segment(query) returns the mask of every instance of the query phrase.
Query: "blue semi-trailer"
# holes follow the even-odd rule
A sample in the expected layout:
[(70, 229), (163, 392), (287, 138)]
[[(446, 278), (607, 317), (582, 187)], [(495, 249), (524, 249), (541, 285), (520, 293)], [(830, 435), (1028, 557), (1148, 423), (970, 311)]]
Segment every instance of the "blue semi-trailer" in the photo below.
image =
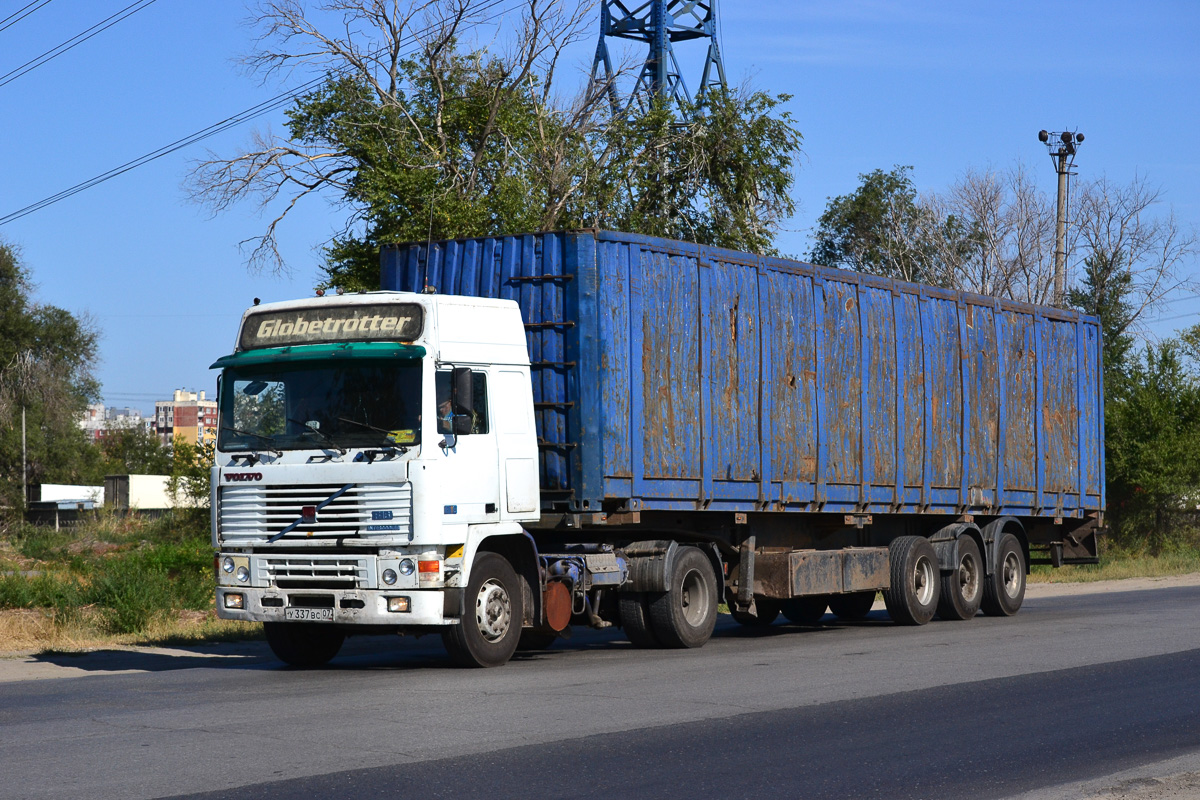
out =
[[(381, 252), (382, 291), (249, 309), (235, 353), (222, 359), (222, 459), (215, 471), (214, 540), (229, 566), (218, 593), (222, 616), (263, 620), (274, 651), (291, 663), (319, 663), (333, 656), (346, 633), (440, 629), (455, 661), (486, 666), (505, 663), (517, 647), (545, 647), (572, 625), (620, 626), (636, 646), (696, 647), (709, 639), (721, 601), (742, 624), (816, 623), (829, 611), (846, 620), (866, 616), (880, 590), (891, 618), (904, 625), (1018, 612), (1030, 563), (1094, 563), (1103, 526), (1104, 478), (1100, 332), (1097, 319), (1061, 310), (665, 239), (589, 230), (397, 245)], [(271, 391), (294, 431), (253, 428)], [(314, 419), (313, 386), (342, 411)], [(354, 364), (361, 385), (387, 386), (366, 392), (329, 366)], [(273, 573), (265, 560), (288, 551), (304, 554)], [(343, 509), (347, 521), (327, 525), (323, 502)], [(376, 407), (391, 396), (409, 415)], [(291, 508), (296, 485), (315, 487)], [(278, 508), (260, 519), (238, 509)], [(333, 561), (359, 558), (335, 576)]]

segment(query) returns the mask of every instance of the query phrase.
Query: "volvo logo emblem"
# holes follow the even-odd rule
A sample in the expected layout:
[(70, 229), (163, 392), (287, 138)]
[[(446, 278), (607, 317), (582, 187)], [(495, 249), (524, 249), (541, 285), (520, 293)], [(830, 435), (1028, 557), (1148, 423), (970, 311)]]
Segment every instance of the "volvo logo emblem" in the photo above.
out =
[(225, 473), (225, 477), (226, 481), (237, 481), (241, 482), (250, 481), (262, 481), (262, 472), (245, 472), (243, 473)]

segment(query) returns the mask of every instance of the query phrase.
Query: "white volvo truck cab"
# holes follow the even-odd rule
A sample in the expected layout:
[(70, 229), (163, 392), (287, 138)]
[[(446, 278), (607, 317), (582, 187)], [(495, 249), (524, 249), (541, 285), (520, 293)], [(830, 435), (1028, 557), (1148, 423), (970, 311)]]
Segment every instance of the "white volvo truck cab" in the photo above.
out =
[(441, 630), (450, 654), (461, 663), (486, 666), (507, 662), (524, 627), (536, 624), (541, 598), (537, 554), (522, 524), (539, 519), (538, 453), (526, 339), (518, 306), (511, 301), (428, 294), (373, 292), (258, 305), (245, 312), (234, 352), (218, 360), (220, 417), (216, 464), (212, 473), (212, 532), (216, 558), (218, 616), (264, 623), (268, 644), (283, 661), (298, 665), (322, 664), (337, 653), (347, 632), (416, 632)]

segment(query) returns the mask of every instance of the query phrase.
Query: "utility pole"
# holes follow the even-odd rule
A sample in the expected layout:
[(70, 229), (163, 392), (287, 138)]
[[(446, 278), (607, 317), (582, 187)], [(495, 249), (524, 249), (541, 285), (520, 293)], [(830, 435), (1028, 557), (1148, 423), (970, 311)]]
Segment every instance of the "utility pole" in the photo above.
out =
[(28, 507), (27, 470), (26, 422), (26, 408), (24, 404), (24, 398), (22, 398), (22, 479), (21, 483), (22, 487), (22, 501), (25, 507)]
[(1058, 177), (1056, 228), (1056, 239), (1053, 304), (1061, 308), (1065, 302), (1066, 258), (1066, 236), (1069, 190), (1069, 177), (1074, 174), (1073, 163), (1078, 147), (1084, 140), (1084, 134), (1069, 131), (1053, 132), (1041, 130), (1038, 135), (1039, 140), (1047, 146)]

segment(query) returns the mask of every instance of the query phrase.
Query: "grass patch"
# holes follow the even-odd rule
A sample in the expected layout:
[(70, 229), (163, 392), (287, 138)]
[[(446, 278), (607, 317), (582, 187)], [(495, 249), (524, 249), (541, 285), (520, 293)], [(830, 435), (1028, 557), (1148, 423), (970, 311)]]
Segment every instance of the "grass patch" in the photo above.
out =
[[(181, 614), (209, 612), (213, 602), (212, 552), (206, 515), (185, 509), (156, 519), (101, 513), (75, 527), (57, 531), (21, 523), (13, 524), (0, 532), (0, 609), (41, 613), (40, 621), (19, 614), (22, 641), (28, 638), (28, 630), (42, 630), (39, 640), (65, 638), (69, 641), (92, 641), (98, 638), (132, 636), (190, 636), (192, 629), (209, 630), (194, 619), (180, 627)], [(3, 649), (13, 649), (8, 637), (0, 635)], [(52, 636), (44, 632), (46, 621), (55, 629)]]
[(1055, 569), (1044, 565), (1032, 566), (1029, 578), (1030, 583), (1063, 583), (1162, 577), (1195, 573), (1200, 572), (1200, 546), (1186, 545), (1155, 553), (1142, 548), (1127, 548), (1103, 542), (1099, 565), (1070, 565)]

